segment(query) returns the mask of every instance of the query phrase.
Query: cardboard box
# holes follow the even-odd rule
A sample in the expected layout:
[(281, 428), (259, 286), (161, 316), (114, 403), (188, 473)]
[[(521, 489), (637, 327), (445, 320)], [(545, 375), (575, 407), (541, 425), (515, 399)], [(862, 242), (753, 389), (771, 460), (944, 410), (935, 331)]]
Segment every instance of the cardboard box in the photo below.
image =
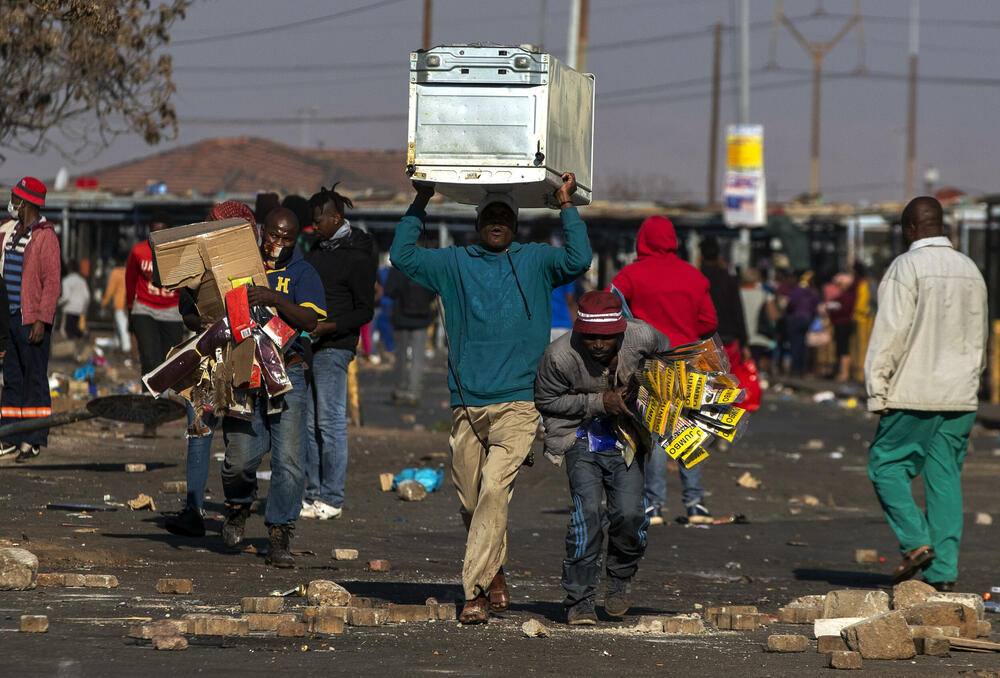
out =
[(199, 311), (202, 315), (217, 319), (225, 315), (224, 297), (227, 292), (241, 285), (249, 278), (257, 285), (268, 287), (265, 270), (253, 230), (248, 222), (238, 217), (225, 220), (192, 224), (163, 230), (151, 234), (149, 239), (153, 250), (154, 282), (168, 289), (187, 287), (196, 291)]

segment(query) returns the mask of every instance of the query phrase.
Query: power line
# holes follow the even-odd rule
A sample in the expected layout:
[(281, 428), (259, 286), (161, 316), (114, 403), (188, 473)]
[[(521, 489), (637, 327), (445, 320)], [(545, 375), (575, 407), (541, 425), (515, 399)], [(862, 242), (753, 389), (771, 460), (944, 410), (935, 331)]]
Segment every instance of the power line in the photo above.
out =
[(256, 35), (269, 34), (293, 28), (327, 22), (336, 19), (403, 2), (405, 0), (378, 0), (367, 5), (308, 19), (256, 29), (200, 38), (194, 38), (172, 42), (171, 45), (177, 46), (199, 44), (207, 42), (217, 42), (244, 37), (248, 37)]
[[(1000, 27), (1000, 21), (994, 20), (957, 19), (941, 18), (922, 18), (919, 23), (937, 26), (942, 26), (946, 25), (960, 27), (970, 28), (970, 27), (990, 29)], [(909, 24), (909, 19), (905, 17), (877, 16), (871, 16), (866, 14), (864, 20), (867, 22), (901, 24)], [(829, 12), (826, 16), (837, 18), (848, 18), (853, 15)]]
[(291, 71), (300, 72), (328, 72), (348, 70), (354, 71), (363, 70), (379, 70), (400, 69), (406, 62), (397, 61), (395, 62), (367, 63), (359, 63), (305, 64), (280, 66), (252, 65), (218, 66), (211, 65), (199, 66), (174, 66), (173, 73), (266, 73), (287, 72)]

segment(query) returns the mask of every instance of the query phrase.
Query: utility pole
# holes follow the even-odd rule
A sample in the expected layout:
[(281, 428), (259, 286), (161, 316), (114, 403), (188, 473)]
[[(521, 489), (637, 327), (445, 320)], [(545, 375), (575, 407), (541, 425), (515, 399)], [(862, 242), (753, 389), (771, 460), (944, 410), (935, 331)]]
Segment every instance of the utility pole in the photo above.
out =
[[(789, 18), (783, 13), (783, 0), (776, 0), (776, 9), (775, 24), (782, 23), (796, 40), (811, 57), (813, 70), (812, 105), (810, 156), (810, 184), (809, 193), (815, 197), (819, 192), (820, 144), (820, 112), (822, 67), (825, 58), (842, 39), (857, 25), (860, 37), (862, 16), (860, 0), (855, 0), (855, 13), (830, 41), (808, 41)], [(821, 3), (816, 11), (817, 15), (825, 14)], [(772, 49), (778, 33), (772, 30)]]
[(749, 0), (741, 0), (740, 7), (740, 43), (741, 51), (740, 74), (740, 111), (739, 120), (740, 124), (749, 124), (749, 100), (750, 96), (749, 73), (750, 52), (749, 41)]
[(908, 99), (907, 110), (907, 133), (904, 188), (904, 201), (914, 197), (915, 187), (916, 132), (917, 80), (919, 35), (919, 0), (911, 0), (910, 15)]
[(545, 51), (544, 46), (546, 39), (546, 26), (548, 10), (548, 4), (547, 0), (540, 0), (539, 32), (538, 50), (541, 54)]
[(424, 0), (423, 21), (423, 26), (422, 45), (424, 50), (427, 50), (431, 48), (432, 34), (432, 22), (433, 0)]
[(586, 52), (588, 36), (588, 30), (589, 0), (572, 0), (566, 60), (570, 67), (582, 72), (586, 66)]
[(707, 197), (706, 204), (711, 205), (716, 204), (718, 197), (716, 191), (719, 127), (722, 33), (722, 22), (718, 21), (715, 26), (713, 49), (712, 88), (712, 99), (710, 121), (709, 159), (708, 165), (707, 188)]

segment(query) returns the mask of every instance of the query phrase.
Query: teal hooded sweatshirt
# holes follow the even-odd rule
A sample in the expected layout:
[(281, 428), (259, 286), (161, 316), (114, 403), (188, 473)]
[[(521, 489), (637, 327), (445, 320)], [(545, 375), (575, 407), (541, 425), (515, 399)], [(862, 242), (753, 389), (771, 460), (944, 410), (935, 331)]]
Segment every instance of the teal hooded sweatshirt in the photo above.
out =
[(424, 210), (412, 204), (397, 226), (390, 252), (391, 263), (416, 282), (439, 294), (444, 306), (450, 350), (449, 386), (452, 407), (463, 404), (455, 378), (457, 373), (467, 406), (481, 406), (497, 403), (534, 400), (534, 381), (538, 363), (549, 341), (551, 320), (551, 292), (555, 287), (572, 282), (590, 268), (592, 253), (584, 223), (574, 206), (563, 210), (561, 216), (565, 234), (565, 247), (534, 243), (512, 243), (505, 253), (492, 253), (479, 246), (426, 249), (416, 245), (423, 227)]

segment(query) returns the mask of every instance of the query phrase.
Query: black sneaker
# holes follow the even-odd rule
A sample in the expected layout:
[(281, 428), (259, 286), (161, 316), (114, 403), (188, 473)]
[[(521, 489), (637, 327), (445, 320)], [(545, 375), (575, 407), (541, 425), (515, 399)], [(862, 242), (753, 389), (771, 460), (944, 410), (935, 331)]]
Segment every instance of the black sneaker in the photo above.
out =
[(689, 523), (694, 524), (711, 524), (713, 521), (712, 515), (705, 505), (701, 503), (697, 503), (692, 505), (687, 506), (687, 518)]
[(620, 578), (609, 576), (604, 607), (607, 614), (613, 617), (623, 617), (627, 612), (631, 604), (630, 594), (631, 590), (630, 578)]
[(295, 566), (295, 561), (289, 549), (289, 544), (293, 528), (291, 525), (274, 525), (269, 528), (268, 546), (269, 550), (264, 563), (279, 568), (291, 568)]
[(176, 535), (191, 537), (203, 537), (205, 533), (204, 519), (200, 511), (191, 507), (187, 507), (175, 516), (170, 516), (165, 519), (165, 529), (169, 532)]
[(645, 513), (649, 521), (649, 526), (660, 525), (664, 523), (661, 506), (658, 504), (651, 504), (645, 509)]
[(569, 625), (596, 625), (598, 621), (592, 600), (589, 598), (584, 598), (568, 608), (567, 609), (567, 621)]
[(16, 463), (25, 463), (30, 461), (37, 457), (40, 453), (40, 446), (31, 446), (29, 447), (23, 447), (19, 452), (15, 460)]
[(222, 528), (222, 536), (224, 544), (230, 548), (235, 548), (242, 540), (244, 535), (245, 523), (251, 512), (251, 504), (236, 504), (228, 506), (228, 512)]

